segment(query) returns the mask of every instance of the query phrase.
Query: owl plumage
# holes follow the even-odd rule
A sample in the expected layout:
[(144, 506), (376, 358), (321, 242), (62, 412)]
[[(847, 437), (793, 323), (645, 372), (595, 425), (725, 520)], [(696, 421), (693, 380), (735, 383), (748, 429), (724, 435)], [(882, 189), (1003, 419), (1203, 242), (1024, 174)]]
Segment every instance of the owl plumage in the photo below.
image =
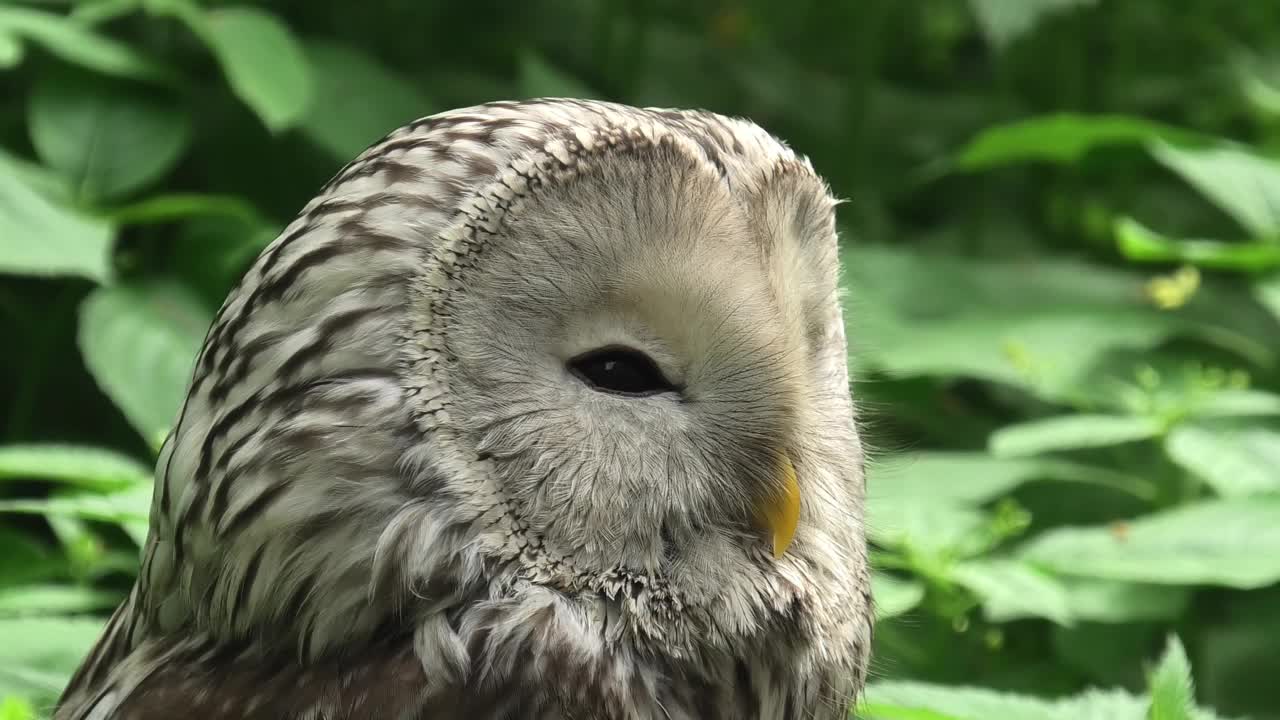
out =
[[(423, 118), (388, 135), (340, 171), (261, 255), (223, 305), (197, 359), (187, 401), (158, 461), (150, 529), (138, 581), (69, 685), (55, 719), (450, 719), (845, 718), (865, 677), (872, 623), (862, 512), (863, 456), (848, 386), (833, 199), (807, 161), (752, 123), (711, 114), (558, 99), (493, 103)], [(792, 481), (800, 516), (788, 546), (768, 513)]]

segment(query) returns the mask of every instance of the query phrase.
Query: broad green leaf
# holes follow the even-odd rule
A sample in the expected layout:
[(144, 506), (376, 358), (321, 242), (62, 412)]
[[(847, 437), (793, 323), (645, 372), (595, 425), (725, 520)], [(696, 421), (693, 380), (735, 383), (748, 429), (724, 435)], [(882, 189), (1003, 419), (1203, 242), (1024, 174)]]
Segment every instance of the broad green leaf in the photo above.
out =
[(1174, 585), (1217, 585), (1245, 589), (1261, 587), (1280, 581), (1280, 497), (1261, 496), (1207, 501), (1104, 527), (1063, 528), (1049, 531), (1026, 544), (1020, 553), (1025, 560), (1063, 574), (1131, 582)]
[(846, 289), (845, 314), (849, 337), (860, 339), (858, 352), (849, 354), (855, 376), (873, 368), (894, 376), (964, 376), (1012, 384), (1053, 400), (1067, 394), (1104, 354), (1121, 349), (1146, 350), (1174, 337), (1195, 337), (1264, 365), (1275, 363), (1276, 345), (1266, 339), (1271, 332), (1280, 337), (1280, 324), (1224, 288), (1204, 287), (1182, 309), (1164, 312), (1144, 300), (1144, 277), (1068, 261), (1040, 258), (1033, 263), (973, 260), (946, 255), (849, 244), (842, 250), (842, 286)]
[(1067, 594), (1067, 603), (1072, 617), (1078, 620), (1105, 623), (1124, 623), (1138, 621), (1167, 621), (1176, 619), (1182, 615), (1188, 604), (1191, 593), (1185, 588), (1074, 577), (1062, 577), (1060, 581)]
[(9, 695), (0, 700), (0, 720), (38, 720), (35, 708), (28, 699), (15, 695)]
[(100, 34), (88, 27), (52, 13), (0, 3), (0, 36), (22, 39), (37, 45), (66, 61), (106, 75), (146, 81), (176, 84), (178, 79), (171, 70), (127, 45)]
[(1205, 481), (1218, 494), (1225, 497), (1244, 496), (1265, 493), (1280, 493), (1280, 431), (1274, 427), (1244, 422), (1204, 422), (1182, 425), (1172, 431), (1165, 440), (1165, 449), (1173, 460)]
[(966, 451), (925, 451), (888, 455), (870, 466), (867, 494), (872, 503), (894, 501), (928, 503), (982, 504), (1003, 496), (1024, 483), (1039, 479), (1047, 479), (1124, 488), (1131, 493), (1134, 479), (1110, 469), (1046, 458), (999, 458), (986, 453)]
[(550, 64), (539, 54), (529, 51), (523, 51), (519, 56), (518, 63), (519, 93), (526, 98), (545, 98), (549, 97), (568, 98), (600, 98), (601, 96), (576, 79)]
[(89, 493), (55, 496), (39, 499), (10, 499), (0, 500), (0, 513), (11, 513), (49, 515), (62, 515), (115, 524), (121, 527), (140, 545), (145, 540), (150, 509), (152, 490), (151, 486), (139, 486), (134, 488), (108, 493)]
[(1199, 138), (1189, 131), (1131, 116), (1113, 115), (1086, 115), (1064, 113), (1031, 118), (986, 129), (971, 140), (960, 152), (956, 160), (957, 168), (965, 170), (979, 170), (1011, 164), (1039, 161), (1066, 164), (1077, 162), (1090, 152), (1101, 147), (1121, 145), (1139, 145), (1162, 139), (1182, 143), (1199, 142)]
[(150, 482), (151, 472), (147, 467), (132, 458), (112, 450), (83, 446), (51, 444), (25, 444), (21, 445), (0, 445), (0, 481), (7, 479), (37, 479), (57, 481), (92, 489), (112, 490)]
[(959, 563), (951, 568), (951, 578), (976, 594), (982, 603), (985, 616), (995, 623), (1031, 617), (1046, 618), (1062, 625), (1070, 625), (1073, 621), (1068, 594), (1062, 583), (1053, 577), (1022, 562), (1002, 559), (982, 559)]
[(1056, 451), (1105, 447), (1149, 439), (1158, 436), (1162, 430), (1160, 424), (1152, 418), (1109, 415), (1073, 414), (1030, 421), (1008, 426), (994, 433), (990, 439), (990, 449), (997, 457), (1016, 457), (1033, 455)]
[(87, 367), (105, 393), (112, 399), (143, 437), (157, 447), (176, 420), (199, 349), (212, 315), (187, 289), (174, 285), (155, 284), (119, 286), (99, 289), (90, 294), (81, 307), (78, 340)]
[(1280, 319), (1280, 273), (1273, 273), (1265, 278), (1259, 280), (1253, 287), (1253, 293), (1257, 300), (1274, 316)]
[(43, 616), (82, 613), (112, 609), (122, 600), (122, 594), (76, 585), (30, 585), (14, 587), (0, 587), (0, 617), (21, 616)]
[(1195, 713), (1195, 700), (1192, 686), (1191, 667), (1184, 648), (1176, 636), (1171, 636), (1164, 654), (1150, 680), (1151, 705), (1148, 714), (1148, 720), (1193, 720)]
[(1224, 242), (1213, 240), (1172, 238), (1159, 234), (1129, 217), (1117, 219), (1114, 228), (1118, 249), (1128, 259), (1143, 262), (1170, 262), (1187, 263), (1199, 267), (1222, 270), (1256, 271), (1280, 267), (1280, 244), (1260, 241), (1254, 242)]
[(1150, 148), (1154, 157), (1175, 172), (1234, 219), (1256, 238), (1275, 238), (1280, 232), (1280, 163), (1257, 154), (1245, 147), (1221, 144), (1216, 146), (1195, 148), (1181, 147), (1156, 141)]
[(146, 94), (128, 86), (97, 78), (60, 73), (43, 78), (34, 88), (28, 108), (28, 121), (32, 142), (44, 162), (67, 178), (76, 196), (89, 201), (126, 194), (156, 180), (172, 169), (186, 148), (190, 138), (190, 119), (169, 101)]
[(5, 639), (0, 645), (0, 694), (7, 693), (23, 694), (46, 702), (54, 700), (101, 633), (105, 623), (104, 619), (68, 617), (25, 617), (21, 618), (0, 618), (0, 637)]
[(1264, 391), (1245, 389), (1221, 389), (1193, 406), (1191, 415), (1198, 418), (1232, 418), (1270, 416), (1280, 415), (1280, 395)]
[(0, 555), (0, 587), (15, 585), (46, 580), (66, 573), (68, 569), (66, 561), (52, 552), (51, 548), (21, 532), (0, 525), (0, 548), (4, 548)]
[(234, 93), (255, 112), (269, 130), (279, 132), (297, 125), (305, 116), (314, 94), (313, 75), (302, 46), (282, 20), (265, 10), (247, 5), (212, 9), (202, 13), (190, 12), (179, 13), (212, 50), (220, 63)]
[(115, 230), (107, 222), (81, 214), (37, 191), (32, 181), (32, 175), (0, 153), (0, 273), (42, 276), (76, 275), (100, 282), (107, 282), (111, 277), (111, 251)]
[[(859, 716), (870, 720), (1056, 720), (1145, 720), (1148, 700), (1119, 690), (1090, 690), (1066, 699), (1050, 700), (1017, 693), (1004, 693), (985, 688), (937, 685), (908, 681), (884, 681), (870, 683), (866, 689)], [(1217, 716), (1209, 711), (1197, 708), (1190, 717), (1194, 720), (1217, 720)], [(905, 714), (915, 710), (919, 715)]]
[(357, 47), (326, 41), (313, 41), (307, 43), (307, 53), (315, 79), (315, 97), (300, 124), (301, 132), (344, 163), (393, 130), (411, 121), (432, 114), (436, 109), (416, 85)]
[(20, 64), (25, 55), (25, 47), (16, 35), (0, 32), (0, 70), (5, 70), (13, 68)]
[(987, 515), (979, 510), (946, 504), (921, 503), (904, 500), (870, 502), (867, 511), (867, 535), (879, 545), (890, 548), (903, 547), (925, 555), (970, 554), (981, 550), (973, 547), (973, 540), (987, 523)]
[(874, 607), (877, 621), (896, 617), (915, 608), (924, 597), (925, 589), (922, 583), (910, 580), (905, 580), (880, 572), (873, 572), (871, 578)]
[(198, 217), (229, 217), (248, 223), (259, 222), (257, 211), (245, 200), (239, 196), (174, 193), (150, 197), (126, 206), (114, 208), (103, 213), (106, 218), (120, 225), (139, 225), (163, 223)]
[(973, 12), (989, 42), (997, 48), (1003, 47), (1021, 35), (1031, 30), (1048, 16), (1074, 8), (1090, 6), (1096, 4), (1098, 0), (968, 0)]

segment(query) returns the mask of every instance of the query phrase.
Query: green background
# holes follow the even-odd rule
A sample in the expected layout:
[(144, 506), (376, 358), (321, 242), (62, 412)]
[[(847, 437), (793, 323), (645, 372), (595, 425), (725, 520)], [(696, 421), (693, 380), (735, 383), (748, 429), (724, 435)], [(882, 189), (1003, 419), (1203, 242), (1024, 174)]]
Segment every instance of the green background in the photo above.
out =
[(153, 454), (170, 426), (210, 316), (250, 260), (341, 165), (388, 131), (424, 114), (495, 99), (541, 96), (597, 97), (642, 105), (699, 107), (753, 118), (809, 156), (839, 197), (853, 385), (872, 450), (867, 505), (879, 610), (873, 678), (861, 716), (881, 720), (1280, 718), (1280, 225), (1280, 3), (1237, 0), (724, 0), (719, 2), (331, 0), (223, 3), (188, 0), (0, 1), (0, 494), (0, 720), (41, 717), (131, 581), (145, 532)]

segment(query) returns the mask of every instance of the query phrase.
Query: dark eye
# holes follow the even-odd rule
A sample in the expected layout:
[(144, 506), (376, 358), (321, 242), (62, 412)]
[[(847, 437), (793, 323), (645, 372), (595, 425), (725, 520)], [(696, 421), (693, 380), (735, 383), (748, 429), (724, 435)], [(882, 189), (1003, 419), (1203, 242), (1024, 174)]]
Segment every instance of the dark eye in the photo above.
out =
[(572, 373), (596, 390), (625, 396), (647, 396), (677, 390), (670, 381), (666, 379), (653, 360), (643, 353), (633, 349), (615, 346), (591, 350), (570, 360), (568, 366)]

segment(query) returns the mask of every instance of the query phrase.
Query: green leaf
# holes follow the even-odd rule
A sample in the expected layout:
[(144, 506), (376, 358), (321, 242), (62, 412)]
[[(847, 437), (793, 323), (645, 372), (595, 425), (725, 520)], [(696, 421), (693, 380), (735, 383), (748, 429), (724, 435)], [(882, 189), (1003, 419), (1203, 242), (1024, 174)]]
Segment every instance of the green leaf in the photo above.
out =
[(1201, 143), (1200, 137), (1189, 131), (1131, 116), (1115, 115), (1086, 115), (1062, 113), (1031, 118), (986, 129), (970, 141), (960, 152), (955, 161), (957, 168), (965, 170), (980, 170), (1012, 164), (1039, 161), (1066, 164), (1078, 162), (1091, 151), (1107, 146), (1144, 144), (1159, 140), (1182, 143)]
[(435, 110), (434, 104), (424, 97), (417, 86), (357, 47), (326, 41), (313, 41), (307, 43), (307, 53), (316, 81), (315, 99), (300, 124), (300, 129), (309, 138), (340, 161), (347, 161), (393, 130), (411, 121), (432, 114)]
[(1231, 497), (1280, 492), (1280, 430), (1262, 425), (1240, 422), (1203, 422), (1192, 424), (1184, 424), (1173, 430), (1165, 440), (1165, 448), (1170, 457), (1181, 466), (1201, 478), (1221, 496)]
[(28, 109), (28, 122), (33, 145), (45, 163), (65, 176), (70, 182), (77, 197), (92, 200), (123, 195), (153, 182), (171, 170), (187, 147), (191, 135), (190, 120), (170, 103), (126, 86), (95, 78), (60, 73), (45, 78), (34, 87)]
[(40, 499), (26, 499), (0, 500), (0, 513), (14, 513), (72, 517), (114, 524), (120, 527), (140, 546), (144, 544), (148, 532), (152, 490), (151, 486), (147, 485), (109, 493), (86, 493), (56, 496)]
[(1239, 242), (1231, 243), (1212, 240), (1190, 239), (1176, 239), (1161, 235), (1147, 228), (1131, 218), (1123, 217), (1115, 221), (1114, 230), (1118, 248), (1127, 259), (1142, 262), (1174, 262), (1191, 264), (1199, 267), (1222, 270), (1257, 271), (1280, 267), (1280, 244), (1265, 242)]
[(1070, 625), (1073, 621), (1068, 594), (1062, 584), (1054, 578), (1019, 561), (1000, 559), (982, 559), (959, 563), (951, 568), (951, 578), (976, 594), (982, 603), (985, 616), (992, 622), (1002, 622), (1031, 617), (1045, 618), (1062, 625)]
[(1067, 603), (1072, 617), (1078, 620), (1105, 623), (1128, 623), (1138, 621), (1169, 621), (1181, 617), (1189, 602), (1190, 592), (1185, 588), (1073, 577), (1067, 577), (1059, 579), (1067, 595)]
[(1275, 362), (1276, 346), (1264, 339), (1266, 333), (1280, 333), (1275, 321), (1223, 290), (1204, 286), (1184, 308), (1165, 312), (1144, 301), (1144, 278), (1095, 266), (1041, 257), (1033, 263), (977, 260), (868, 245), (847, 244), (842, 251), (842, 287), (846, 289), (845, 310), (848, 337), (860, 339), (859, 352), (849, 354), (854, 377), (873, 369), (895, 376), (964, 376), (1011, 384), (1052, 400), (1069, 393), (1102, 356), (1117, 349), (1147, 350), (1174, 337), (1195, 337), (1264, 365)]
[(37, 717), (35, 709), (31, 702), (25, 698), (14, 695), (4, 697), (0, 704), (0, 720), (36, 720)]
[(168, 84), (178, 84), (179, 80), (173, 71), (127, 45), (99, 34), (90, 28), (54, 14), (8, 4), (0, 6), (0, 36), (19, 38), (38, 45), (61, 59), (105, 75)]
[(925, 589), (923, 584), (916, 581), (900, 579), (894, 576), (879, 572), (872, 572), (871, 581), (875, 612), (877, 621), (881, 621), (901, 615), (916, 607), (924, 597)]
[(1264, 391), (1245, 389), (1223, 389), (1213, 393), (1193, 406), (1191, 415), (1198, 418), (1231, 418), (1269, 416), (1280, 415), (1280, 395)]
[(1063, 574), (1131, 582), (1174, 585), (1217, 585), (1245, 589), (1262, 587), (1280, 580), (1280, 497), (1263, 496), (1206, 501), (1104, 527), (1063, 528), (1049, 531), (1028, 543), (1021, 551), (1023, 559)]
[(244, 199), (238, 196), (185, 193), (172, 193), (150, 197), (126, 206), (114, 208), (103, 213), (105, 217), (120, 225), (140, 225), (166, 223), (178, 220), (201, 217), (228, 217), (247, 223), (260, 222), (256, 210)]
[(539, 54), (527, 50), (519, 54), (518, 65), (518, 74), (519, 92), (523, 98), (601, 98), (599, 94), (593, 91), (580, 81), (550, 64)]
[[(1148, 704), (1147, 700), (1122, 691), (1091, 690), (1062, 700), (1049, 700), (1016, 693), (1004, 693), (985, 688), (937, 685), (908, 681), (883, 681), (868, 684), (858, 716), (874, 720), (1143, 720)], [(1216, 720), (1214, 713), (1196, 709), (1190, 717), (1196, 720)]]
[(888, 548), (902, 547), (927, 556), (950, 554), (972, 554), (983, 549), (973, 546), (973, 542), (987, 522), (987, 515), (979, 510), (944, 504), (935, 504), (904, 501), (873, 501), (868, 504), (867, 536), (878, 545)]
[(924, 451), (886, 456), (871, 466), (867, 493), (871, 502), (955, 503), (969, 505), (982, 504), (1001, 497), (1027, 482), (1039, 479), (1045, 479), (1103, 485), (1125, 489), (1132, 493), (1133, 478), (1105, 468), (1046, 458), (1003, 458), (980, 452), (960, 451)]
[(1144, 417), (1086, 414), (1072, 414), (1031, 421), (1008, 426), (994, 433), (990, 439), (990, 449), (997, 457), (1016, 457), (1033, 455), (1056, 451), (1106, 447), (1149, 439), (1160, 435), (1162, 427), (1156, 420)]
[(99, 219), (86, 216), (55, 201), (35, 189), (30, 173), (0, 154), (0, 273), (42, 276), (76, 275), (100, 282), (107, 282), (111, 277), (111, 249), (115, 231), (111, 225)]
[(20, 532), (0, 526), (0, 548), (4, 548), (0, 555), (0, 587), (15, 585), (46, 580), (67, 573), (67, 563), (43, 544)]
[(1183, 646), (1176, 636), (1170, 636), (1166, 650), (1150, 681), (1151, 705), (1147, 716), (1148, 720), (1193, 720), (1195, 716), (1195, 702), (1192, 685), (1191, 668)]
[(1280, 164), (1240, 146), (1222, 144), (1198, 148), (1180, 147), (1162, 142), (1152, 142), (1151, 151), (1156, 159), (1175, 172), (1233, 218), (1255, 238), (1274, 238), (1280, 234)]
[(123, 598), (122, 594), (76, 585), (29, 585), (17, 587), (0, 588), (0, 617), (19, 616), (41, 616), (91, 612), (114, 608)]
[(13, 478), (52, 480), (92, 489), (113, 490), (151, 482), (151, 473), (149, 469), (132, 458), (111, 450), (82, 446), (50, 444), (25, 444), (21, 445), (0, 445), (0, 480)]
[(212, 50), (220, 63), (234, 93), (255, 112), (269, 130), (278, 132), (297, 125), (305, 115), (314, 93), (312, 72), (301, 44), (293, 35), (286, 24), (275, 15), (255, 7), (238, 6), (212, 9), (203, 13), (185, 12), (179, 13)]
[(1049, 16), (1073, 8), (1095, 5), (1098, 0), (968, 0), (973, 12), (988, 41), (997, 48), (1002, 48), (1019, 36), (1031, 30)]
[(1259, 280), (1253, 287), (1253, 293), (1260, 304), (1266, 308), (1275, 318), (1280, 318), (1280, 273), (1272, 273), (1269, 277)]
[(187, 289), (176, 285), (154, 284), (101, 288), (90, 294), (81, 307), (78, 340), (86, 365), (100, 387), (115, 403), (143, 437), (157, 447), (176, 420), (197, 354), (212, 315)]
[(17, 36), (0, 32), (0, 70), (6, 70), (11, 69), (19, 65), (25, 56), (25, 47)]
[(48, 701), (54, 700), (102, 632), (104, 621), (100, 619), (65, 617), (24, 617), (20, 618), (0, 618), (0, 636), (6, 640), (0, 644), (0, 693), (22, 694)]

